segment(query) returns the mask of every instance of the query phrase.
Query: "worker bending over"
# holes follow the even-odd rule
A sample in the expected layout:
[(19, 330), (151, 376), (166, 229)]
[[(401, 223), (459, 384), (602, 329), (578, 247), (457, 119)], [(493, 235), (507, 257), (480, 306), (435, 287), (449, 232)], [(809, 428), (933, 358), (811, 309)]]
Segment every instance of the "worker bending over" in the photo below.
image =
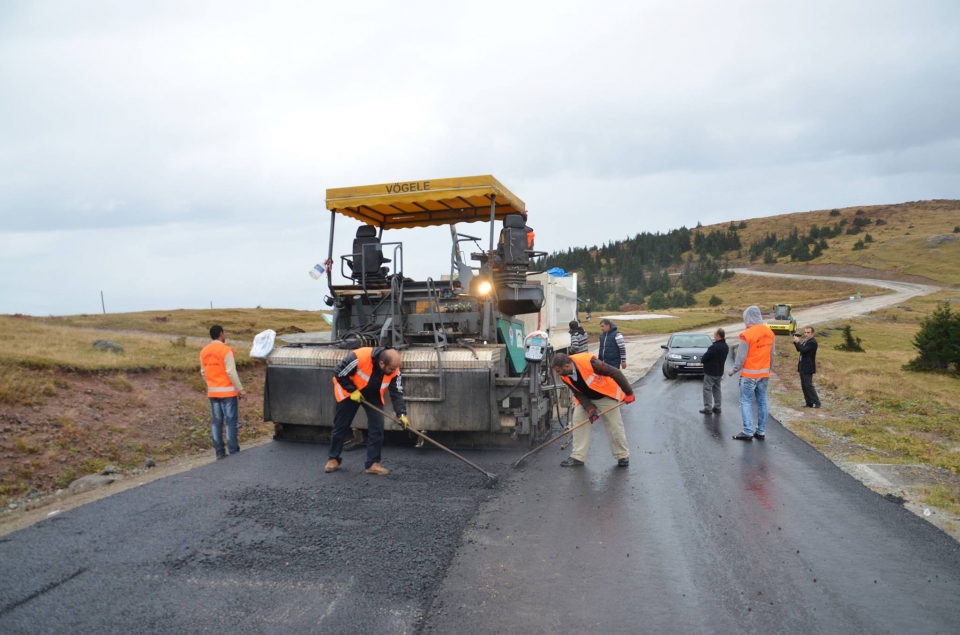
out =
[(324, 471), (328, 473), (339, 470), (345, 437), (360, 406), (364, 405), (368, 427), (367, 454), (365, 465), (367, 474), (384, 475), (389, 474), (389, 470), (381, 466), (381, 452), (384, 436), (384, 416), (361, 402), (368, 402), (379, 408), (384, 408), (384, 395), (389, 390), (394, 410), (403, 424), (409, 426), (403, 394), (400, 370), (400, 355), (395, 349), (382, 347), (363, 347), (350, 353), (335, 366), (333, 381), (334, 396), (337, 402), (328, 458)]
[[(624, 427), (619, 409), (614, 409), (602, 415), (598, 413), (612, 408), (621, 402), (632, 403), (635, 399), (632, 388), (620, 370), (602, 362), (588, 351), (568, 356), (561, 353), (554, 355), (553, 362), (554, 370), (573, 391), (575, 403), (574, 420), (582, 421), (589, 417), (591, 424), (599, 419), (603, 420), (612, 453), (619, 467), (627, 467), (629, 463), (629, 450), (626, 440)], [(571, 456), (560, 464), (565, 467), (583, 466), (590, 444), (590, 425), (579, 427), (573, 431), (573, 450)]]

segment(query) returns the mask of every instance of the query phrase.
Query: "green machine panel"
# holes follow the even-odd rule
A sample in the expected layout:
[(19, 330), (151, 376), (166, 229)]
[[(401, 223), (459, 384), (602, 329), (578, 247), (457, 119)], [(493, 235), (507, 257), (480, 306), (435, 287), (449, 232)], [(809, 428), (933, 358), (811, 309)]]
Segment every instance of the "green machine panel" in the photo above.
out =
[(525, 359), (524, 348), (524, 340), (525, 336), (523, 323), (518, 320), (513, 321), (502, 318), (497, 318), (497, 328), (500, 342), (505, 344), (510, 368), (516, 374), (520, 374), (525, 370), (527, 363)]

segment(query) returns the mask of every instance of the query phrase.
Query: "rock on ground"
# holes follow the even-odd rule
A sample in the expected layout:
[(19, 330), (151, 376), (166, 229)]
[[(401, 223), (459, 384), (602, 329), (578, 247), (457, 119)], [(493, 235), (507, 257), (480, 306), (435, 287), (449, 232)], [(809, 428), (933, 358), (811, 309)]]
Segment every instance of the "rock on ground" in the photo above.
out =
[(114, 475), (90, 474), (74, 481), (69, 485), (68, 489), (71, 493), (75, 494), (94, 489), (114, 482), (119, 479)]
[(101, 350), (113, 352), (123, 352), (124, 350), (123, 346), (113, 341), (109, 340), (102, 340), (97, 340), (93, 343), (93, 347), (98, 350)]

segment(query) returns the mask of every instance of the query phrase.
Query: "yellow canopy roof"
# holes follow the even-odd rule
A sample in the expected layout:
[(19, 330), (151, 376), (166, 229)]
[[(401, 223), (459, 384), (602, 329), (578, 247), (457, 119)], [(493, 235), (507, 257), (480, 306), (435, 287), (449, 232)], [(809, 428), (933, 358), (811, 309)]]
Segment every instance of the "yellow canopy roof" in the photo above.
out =
[(326, 193), (326, 208), (353, 218), (367, 224), (388, 229), (421, 227), (490, 220), (491, 197), (496, 197), (496, 219), (503, 219), (506, 215), (525, 211), (525, 204), (491, 175), (412, 181), (353, 187), (328, 189)]

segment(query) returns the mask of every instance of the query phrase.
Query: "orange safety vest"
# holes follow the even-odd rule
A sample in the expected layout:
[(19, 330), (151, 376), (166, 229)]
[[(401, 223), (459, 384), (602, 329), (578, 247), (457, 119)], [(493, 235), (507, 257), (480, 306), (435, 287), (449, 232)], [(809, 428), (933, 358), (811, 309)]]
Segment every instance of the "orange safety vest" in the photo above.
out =
[(201, 364), (204, 370), (204, 374), (208, 389), (208, 397), (215, 398), (237, 397), (238, 393), (226, 371), (225, 362), (227, 355), (235, 353), (233, 349), (219, 340), (215, 340), (202, 349), (200, 356)]
[(770, 369), (771, 351), (775, 337), (773, 332), (766, 324), (757, 324), (747, 329), (739, 335), (739, 339), (749, 345), (746, 359), (740, 373), (742, 377), (757, 379), (770, 376)]
[[(575, 354), (570, 356), (577, 370), (578, 376), (583, 379), (590, 389), (612, 399), (621, 400), (624, 394), (621, 388), (613, 378), (595, 373), (590, 360), (595, 357), (592, 353), (584, 352)], [(574, 389), (574, 401), (579, 405), (579, 401), (576, 397), (576, 388), (569, 376), (560, 375), (562, 380)]]
[[(362, 391), (369, 383), (374, 371), (373, 347), (364, 347), (353, 351), (359, 361), (352, 380), (357, 389)], [(384, 374), (380, 387), (380, 406), (384, 405), (384, 396), (391, 382), (399, 373), (399, 368), (393, 373), (388, 375)], [(335, 375), (333, 379), (335, 400), (340, 402), (350, 397), (350, 393), (341, 387)]]
[(532, 228), (526, 227), (527, 243), (527, 249), (533, 249), (535, 234), (534, 230)]

